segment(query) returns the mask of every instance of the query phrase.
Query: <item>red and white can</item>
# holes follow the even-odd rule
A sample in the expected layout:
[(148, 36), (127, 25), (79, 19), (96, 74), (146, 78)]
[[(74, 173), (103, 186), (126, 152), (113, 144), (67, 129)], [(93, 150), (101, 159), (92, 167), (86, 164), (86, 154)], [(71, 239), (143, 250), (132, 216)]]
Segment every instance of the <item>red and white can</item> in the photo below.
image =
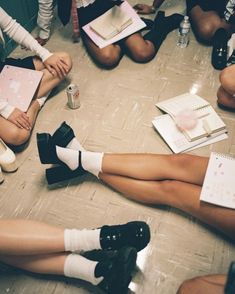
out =
[(80, 107), (80, 103), (79, 90), (78, 86), (74, 84), (70, 84), (67, 88), (66, 90), (68, 101), (68, 106), (72, 109), (76, 109)]

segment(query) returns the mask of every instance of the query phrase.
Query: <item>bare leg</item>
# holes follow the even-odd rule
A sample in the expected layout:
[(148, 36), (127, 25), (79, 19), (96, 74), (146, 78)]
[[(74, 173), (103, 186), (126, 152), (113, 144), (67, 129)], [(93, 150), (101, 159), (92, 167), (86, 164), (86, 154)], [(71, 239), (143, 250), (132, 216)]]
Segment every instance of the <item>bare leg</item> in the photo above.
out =
[(100, 65), (106, 68), (112, 68), (116, 66), (119, 62), (122, 57), (122, 54), (120, 46), (115, 44), (109, 45), (104, 48), (100, 49), (88, 36), (84, 35), (83, 38), (83, 42), (84, 42), (89, 53), (94, 60)]
[(132, 35), (125, 39), (124, 43), (127, 49), (127, 50), (131, 57), (134, 61), (143, 63), (149, 61), (155, 56), (156, 52), (154, 45), (150, 41), (146, 40), (145, 41), (140, 33), (136, 33)]
[(40, 222), (27, 220), (20, 220), (0, 220), (0, 254), (15, 255), (25, 255), (44, 254), (51, 253), (60, 252), (64, 251), (64, 229), (62, 228), (54, 227)]
[(231, 110), (235, 110), (235, 97), (233, 96), (235, 93), (235, 84), (234, 80), (235, 74), (235, 65), (231, 65), (223, 70), (220, 75), (220, 79), (221, 85), (217, 92), (218, 102), (220, 104), (223, 106), (230, 108)]
[[(6, 143), (17, 146), (22, 144), (26, 142), (29, 138), (31, 132), (25, 129), (21, 129), (9, 121), (2, 117), (0, 117), (0, 126), (1, 124), (0, 132), (0, 136)], [(63, 80), (57, 76), (53, 76), (45, 67), (41, 60), (35, 56), (34, 61), (35, 69), (38, 70), (43, 71), (44, 74), (37, 93), (36, 98), (39, 98), (44, 96), (60, 83)], [(37, 101), (33, 100), (27, 112), (31, 125), (34, 126), (40, 107)], [(62, 53), (55, 53), (63, 58), (67, 64), (70, 70), (72, 66), (71, 59), (67, 53), (60, 52)]]
[(195, 33), (199, 38), (200, 39), (204, 41), (211, 41), (212, 37), (213, 37), (215, 32), (220, 28), (224, 28), (228, 31), (232, 30), (232, 26), (222, 19), (220, 17), (215, 11), (204, 11), (200, 8), (201, 7), (197, 5), (190, 10), (190, 15), (192, 23), (193, 28)]
[(143, 180), (158, 180), (171, 179), (201, 185), (203, 181), (208, 163), (208, 158), (204, 157), (189, 155), (185, 154), (173, 155), (142, 154), (108, 154), (104, 154), (102, 165), (102, 172), (106, 174), (111, 174)]
[(42, 255), (26, 256), (28, 255), (22, 256), (18, 256), (0, 255), (0, 260), (5, 263), (18, 268), (26, 270), (31, 272), (44, 274), (48, 274), (63, 275), (64, 273), (64, 266), (65, 260), (68, 255), (67, 253), (53, 253), (55, 254)]
[(148, 204), (155, 204), (168, 205), (179, 209), (196, 217), (206, 223), (216, 228), (226, 234), (231, 238), (235, 240), (235, 211), (231, 209), (228, 209), (213, 205), (208, 204), (200, 201), (200, 196), (201, 186), (174, 180), (154, 181), (148, 181), (138, 180), (120, 176), (116, 176), (108, 174), (104, 174), (100, 173), (100, 179), (113, 188), (133, 200)]
[(180, 287), (177, 293), (178, 294), (222, 294), (224, 293), (224, 289), (227, 277), (226, 275), (207, 275), (209, 276), (205, 276), (199, 277), (185, 281)]

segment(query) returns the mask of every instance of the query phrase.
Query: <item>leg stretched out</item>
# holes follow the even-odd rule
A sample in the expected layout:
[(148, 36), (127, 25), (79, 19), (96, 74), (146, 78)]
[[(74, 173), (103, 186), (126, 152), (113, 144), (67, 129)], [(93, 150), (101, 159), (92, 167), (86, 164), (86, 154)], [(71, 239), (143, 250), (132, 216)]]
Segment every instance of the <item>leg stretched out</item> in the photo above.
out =
[[(235, 211), (204, 203), (200, 201), (200, 194), (208, 163), (208, 158), (186, 154), (172, 155), (136, 154), (108, 154), (70, 149), (75, 145), (77, 149), (81, 149), (73, 133), (71, 138), (67, 139), (61, 134), (61, 138), (57, 135), (59, 128), (53, 136), (53, 141), (43, 140), (44, 134), (38, 134), (38, 143), (39, 155), (42, 163), (64, 163), (69, 167), (68, 172), (65, 172), (65, 179), (76, 176), (77, 171), (85, 170), (93, 174), (110, 186), (132, 199), (148, 204), (160, 204), (173, 206), (186, 212), (196, 217), (223, 232), (231, 238), (235, 240), (235, 227), (234, 223), (235, 215)], [(62, 141), (68, 148), (59, 147)], [(53, 172), (57, 168), (51, 168), (51, 174), (54, 179)], [(63, 122), (63, 128), (71, 129), (68, 125), (66, 128)], [(60, 173), (65, 168), (61, 167)], [(51, 143), (54, 147), (50, 146)], [(54, 161), (51, 161), (52, 157)]]

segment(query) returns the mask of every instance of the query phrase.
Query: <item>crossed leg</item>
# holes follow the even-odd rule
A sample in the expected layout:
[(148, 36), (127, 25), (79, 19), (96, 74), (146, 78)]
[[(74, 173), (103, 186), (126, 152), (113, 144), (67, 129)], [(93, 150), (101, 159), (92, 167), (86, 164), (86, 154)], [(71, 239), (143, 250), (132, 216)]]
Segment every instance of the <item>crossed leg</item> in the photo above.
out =
[[(1, 124), (0, 133), (0, 137), (7, 143), (13, 145), (18, 146), (25, 143), (29, 138), (32, 130), (21, 129), (11, 122), (0, 116), (0, 126)], [(46, 95), (64, 79), (56, 75), (52, 75), (45, 67), (41, 60), (36, 56), (33, 61), (34, 62), (35, 70), (43, 71), (43, 76), (37, 92), (35, 98), (40, 98)], [(40, 106), (37, 100), (33, 100), (27, 112), (28, 118), (29, 116), (29, 121), (32, 126), (34, 125), (39, 111), (40, 110)], [(59, 56), (65, 61), (68, 66), (69, 72), (72, 66), (72, 62), (70, 57), (67, 53), (61, 52), (53, 53)]]

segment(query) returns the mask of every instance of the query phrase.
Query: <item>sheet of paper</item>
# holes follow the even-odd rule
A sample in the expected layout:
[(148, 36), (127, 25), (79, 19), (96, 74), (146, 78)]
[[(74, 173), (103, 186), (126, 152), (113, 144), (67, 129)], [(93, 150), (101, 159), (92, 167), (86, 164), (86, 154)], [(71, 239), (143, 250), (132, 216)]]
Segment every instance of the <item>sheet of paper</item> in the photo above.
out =
[(209, 161), (202, 189), (201, 191), (200, 200), (217, 205), (235, 209), (235, 183), (234, 179), (235, 169), (235, 158), (230, 157), (226, 155), (212, 152)]
[(86, 32), (86, 33), (99, 48), (103, 48), (120, 40), (140, 30), (145, 27), (146, 27), (145, 23), (143, 22), (135, 11), (128, 2), (124, 1), (120, 6), (120, 8), (124, 10), (127, 14), (131, 16), (134, 22), (130, 25), (120, 33), (114, 37), (108, 40), (105, 40), (94, 32), (90, 27), (91, 22), (81, 28)]

